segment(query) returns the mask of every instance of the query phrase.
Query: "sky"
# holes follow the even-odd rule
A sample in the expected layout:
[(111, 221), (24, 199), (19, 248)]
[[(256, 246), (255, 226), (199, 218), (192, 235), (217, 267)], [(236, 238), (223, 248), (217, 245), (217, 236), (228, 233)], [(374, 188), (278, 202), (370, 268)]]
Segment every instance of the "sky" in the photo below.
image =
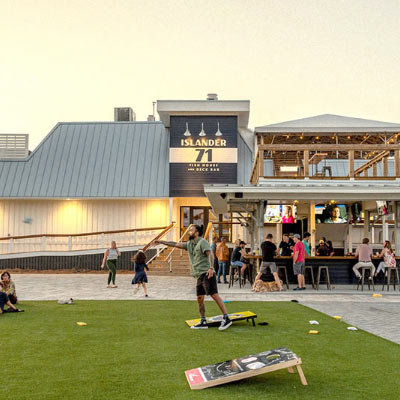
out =
[(400, 0), (394, 0), (170, 0), (0, 0), (0, 133), (30, 133), (30, 150), (34, 149), (58, 121), (112, 121), (114, 107), (132, 107), (140, 120), (145, 120), (152, 111), (152, 102), (158, 99), (205, 99), (208, 92), (218, 93), (219, 99), (250, 99), (250, 128), (267, 124), (327, 113), (400, 123), (399, 97), (400, 93)]

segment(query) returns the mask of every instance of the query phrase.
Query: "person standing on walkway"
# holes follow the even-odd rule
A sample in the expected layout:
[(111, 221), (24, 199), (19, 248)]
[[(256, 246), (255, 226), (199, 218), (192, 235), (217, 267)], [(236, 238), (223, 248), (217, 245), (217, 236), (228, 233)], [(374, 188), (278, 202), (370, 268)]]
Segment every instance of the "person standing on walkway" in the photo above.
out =
[(149, 269), (146, 263), (146, 256), (144, 252), (140, 250), (136, 255), (134, 259), (134, 269), (135, 275), (132, 281), (132, 284), (137, 284), (137, 286), (134, 290), (134, 294), (137, 294), (141, 284), (143, 286), (145, 297), (148, 297), (146, 283), (148, 283), (147, 275), (145, 270), (149, 271)]
[(116, 266), (117, 260), (118, 258), (121, 254), (119, 250), (116, 245), (116, 241), (112, 241), (111, 243), (111, 247), (105, 251), (103, 261), (101, 266), (102, 270), (106, 264), (109, 271), (108, 280), (107, 284), (107, 288), (115, 288), (119, 287), (115, 284), (116, 272)]
[(190, 327), (193, 329), (208, 329), (205, 313), (205, 304), (204, 299), (205, 295), (211, 296), (218, 306), (223, 314), (223, 319), (219, 328), (220, 331), (227, 329), (232, 323), (227, 313), (224, 303), (218, 294), (217, 283), (214, 268), (214, 258), (208, 242), (202, 237), (203, 231), (203, 227), (198, 225), (193, 225), (189, 231), (189, 241), (184, 243), (180, 242), (166, 241), (155, 241), (154, 244), (161, 244), (167, 246), (181, 248), (188, 251), (190, 259), (190, 265), (191, 275), (197, 279), (196, 289), (197, 299), (201, 320), (197, 325)]
[(277, 255), (277, 249), (276, 245), (272, 242), (273, 238), (273, 235), (269, 233), (266, 237), (266, 240), (261, 244), (262, 258), (262, 262), (260, 270), (255, 279), (253, 287), (253, 291), (255, 289), (257, 280), (261, 278), (262, 274), (267, 272), (268, 268), (270, 269), (274, 277), (276, 283), (280, 291), (284, 290), (283, 289), (279, 277), (277, 270), (277, 268), (274, 257)]
[(358, 246), (355, 256), (357, 258), (358, 256), (358, 262), (353, 267), (353, 271), (358, 279), (361, 280), (361, 275), (359, 271), (360, 267), (368, 267), (370, 270), (370, 274), (369, 279), (372, 280), (372, 278), (375, 273), (375, 267), (371, 259), (373, 253), (372, 249), (369, 245), (369, 239), (364, 237), (362, 244)]
[(300, 240), (301, 238), (299, 234), (294, 234), (294, 241), (295, 243), (293, 251), (293, 266), (294, 274), (297, 275), (298, 283), (298, 287), (292, 290), (305, 290), (305, 280), (304, 276), (305, 266), (305, 248), (304, 243)]
[(216, 251), (216, 255), (218, 259), (218, 265), (219, 263), (217, 278), (218, 276), (218, 283), (222, 283), (220, 281), (221, 273), (223, 276), (224, 284), (227, 284), (228, 282), (226, 278), (226, 269), (227, 263), (229, 259), (229, 249), (226, 244), (226, 239), (225, 237), (221, 237), (221, 241), (218, 245)]

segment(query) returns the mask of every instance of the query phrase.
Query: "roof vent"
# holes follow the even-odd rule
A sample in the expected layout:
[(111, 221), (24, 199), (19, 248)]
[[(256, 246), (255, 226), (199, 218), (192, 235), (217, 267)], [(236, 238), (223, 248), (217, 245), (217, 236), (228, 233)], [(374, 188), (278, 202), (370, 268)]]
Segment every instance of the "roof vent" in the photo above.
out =
[(147, 120), (149, 122), (155, 122), (155, 116), (153, 115), (148, 115)]
[(128, 107), (116, 107), (118, 108), (114, 108), (114, 121), (117, 122), (123, 122), (136, 121), (136, 115), (132, 108)]
[(210, 101), (217, 101), (218, 99), (218, 95), (215, 93), (211, 93), (207, 94), (207, 100)]

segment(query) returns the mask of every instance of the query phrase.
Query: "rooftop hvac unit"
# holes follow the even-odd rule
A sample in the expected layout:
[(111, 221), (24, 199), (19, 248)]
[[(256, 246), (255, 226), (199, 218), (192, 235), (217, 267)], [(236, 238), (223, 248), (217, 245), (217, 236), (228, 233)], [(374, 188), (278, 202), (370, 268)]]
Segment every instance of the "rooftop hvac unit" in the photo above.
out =
[(136, 115), (132, 108), (128, 107), (116, 107), (118, 108), (114, 108), (114, 121), (117, 122), (124, 122), (135, 121), (136, 119)]

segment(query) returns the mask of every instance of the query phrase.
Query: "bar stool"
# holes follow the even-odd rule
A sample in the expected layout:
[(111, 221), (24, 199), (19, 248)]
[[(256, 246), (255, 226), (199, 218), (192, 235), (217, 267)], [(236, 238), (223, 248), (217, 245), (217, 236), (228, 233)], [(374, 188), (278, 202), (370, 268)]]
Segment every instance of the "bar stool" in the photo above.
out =
[(239, 286), (241, 289), (242, 285), (242, 280), (241, 271), (241, 267), (234, 265), (231, 264), (230, 266), (229, 273), (229, 284), (228, 288), (229, 288), (234, 285), (234, 280), (235, 270), (239, 271), (238, 272), (239, 282)]
[[(371, 273), (371, 268), (369, 267), (361, 267), (362, 271), (361, 276), (361, 291), (363, 291), (364, 287), (365, 273), (366, 269), (369, 273), (368, 280), (367, 278), (368, 284), (368, 290), (370, 290), (370, 280), (372, 283), (373, 290), (375, 290), (373, 277)], [(358, 280), (357, 289), (358, 291), (360, 284), (360, 280)]]
[(331, 290), (330, 278), (329, 271), (329, 267), (327, 266), (319, 266), (318, 271), (316, 288), (319, 290), (320, 279), (321, 275), (321, 271), (324, 270), (325, 270), (326, 274), (326, 279), (327, 289)]
[[(399, 291), (400, 289), (399, 271), (397, 265), (395, 268), (386, 268), (387, 280), (386, 285), (387, 283), (387, 288), (388, 292), (390, 289), (391, 279), (391, 274), (393, 270), (393, 284), (394, 292), (396, 289), (396, 276), (397, 278), (397, 283), (399, 286)], [(385, 289), (385, 281), (383, 282), (382, 291), (386, 290)]]
[(284, 271), (285, 278), (286, 282), (285, 283), (288, 290), (289, 288), (288, 278), (287, 271), (287, 267), (285, 266), (277, 266), (277, 270), (278, 276), (281, 269), (285, 270)]
[(314, 290), (315, 288), (315, 283), (313, 270), (313, 266), (309, 265), (305, 266), (304, 278), (305, 278), (306, 272), (309, 269), (311, 273), (312, 287)]

